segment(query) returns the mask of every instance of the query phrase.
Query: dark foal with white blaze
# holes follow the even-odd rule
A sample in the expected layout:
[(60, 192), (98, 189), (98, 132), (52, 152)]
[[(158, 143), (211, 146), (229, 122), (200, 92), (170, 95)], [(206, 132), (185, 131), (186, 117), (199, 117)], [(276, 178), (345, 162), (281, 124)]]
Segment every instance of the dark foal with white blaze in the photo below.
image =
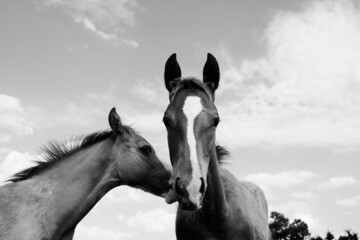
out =
[(167, 61), (165, 67), (165, 85), (169, 92), (170, 102), (165, 112), (163, 120), (167, 129), (169, 150), (173, 171), (170, 183), (179, 203), (176, 222), (176, 234), (178, 240), (205, 239), (214, 239), (231, 240), (236, 239), (251, 240), (260, 239), (269, 240), (268, 212), (266, 199), (261, 189), (254, 184), (243, 181), (238, 181), (230, 172), (220, 167), (220, 159), (228, 152), (215, 144), (215, 139), (216, 128), (220, 120), (217, 109), (214, 103), (214, 93), (218, 86), (220, 77), (219, 65), (214, 57), (209, 53), (203, 71), (203, 81), (192, 78), (181, 78), (181, 70), (174, 53)]
[(170, 188), (169, 183), (170, 173), (156, 156), (153, 147), (141, 136), (128, 126), (122, 125), (120, 118), (113, 108), (109, 114), (110, 130), (95, 133), (78, 140), (70, 147), (64, 144), (50, 143), (49, 147), (45, 149), (46, 161), (37, 163), (38, 165), (18, 173), (11, 179), (9, 184), (0, 187), (0, 240), (72, 240), (76, 226), (80, 221), (109, 190), (121, 185), (126, 185), (144, 190), (158, 196), (165, 197)]

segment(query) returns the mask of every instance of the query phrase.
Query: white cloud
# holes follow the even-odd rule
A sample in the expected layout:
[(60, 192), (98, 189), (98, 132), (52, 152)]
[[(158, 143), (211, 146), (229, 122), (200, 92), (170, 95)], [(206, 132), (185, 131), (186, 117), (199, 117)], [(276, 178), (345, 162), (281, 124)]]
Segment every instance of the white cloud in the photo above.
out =
[(132, 235), (128, 233), (117, 232), (110, 230), (102, 229), (94, 226), (90, 227), (86, 226), (82, 224), (79, 224), (76, 228), (74, 236), (74, 239), (79, 240), (95, 240), (102, 239), (111, 240), (115, 240), (130, 239)]
[(78, 127), (93, 127), (97, 125), (98, 119), (102, 118), (105, 123), (107, 122), (107, 111), (110, 111), (110, 109), (102, 109), (99, 107), (92, 105), (92, 107), (88, 107), (89, 105), (88, 103), (84, 103), (84, 104), (73, 101), (68, 101), (64, 104), (62, 109), (54, 114), (48, 113), (44, 114), (47, 118), (51, 117), (55, 117), (53, 121), (63, 125)]
[(136, 227), (137, 229), (141, 229), (146, 232), (160, 232), (173, 231), (175, 226), (175, 219), (176, 213), (163, 209), (157, 209), (147, 212), (141, 212), (141, 211), (136, 214), (128, 219), (128, 225), (131, 227)]
[(11, 149), (3, 147), (1, 148), (0, 149), (0, 155), (3, 154), (7, 154), (12, 151), (11, 150)]
[(317, 195), (311, 192), (295, 192), (291, 194), (294, 198), (301, 200), (312, 200), (317, 198)]
[(318, 187), (322, 189), (335, 188), (346, 186), (355, 185), (359, 183), (359, 182), (355, 177), (351, 176), (342, 176), (340, 177), (333, 177), (324, 182), (320, 183)]
[(136, 49), (139, 47), (139, 43), (137, 41), (133, 40), (122, 39), (122, 41), (123, 43)]
[(121, 214), (119, 214), (118, 213), (117, 218), (119, 221), (124, 221), (125, 220), (125, 216)]
[(146, 100), (153, 104), (157, 103), (158, 104), (157, 108), (160, 109), (165, 110), (168, 103), (168, 91), (167, 93), (163, 80), (157, 77), (153, 79), (142, 79), (132, 86), (131, 91), (133, 93)]
[[(43, 128), (63, 128), (64, 136), (70, 136), (82, 133), (87, 133), (102, 129), (109, 128), (107, 119), (110, 109), (115, 106), (118, 113), (121, 118), (123, 124), (129, 125), (137, 131), (149, 141), (154, 147), (158, 156), (165, 164), (170, 165), (166, 138), (166, 130), (162, 122), (161, 123), (163, 112), (168, 101), (156, 102), (149, 101), (148, 95), (142, 93), (134, 89), (131, 90), (136, 99), (143, 103), (139, 108), (135, 108), (131, 100), (120, 97), (115, 93), (118, 91), (116, 84), (112, 84), (105, 92), (91, 92), (68, 101), (61, 101), (51, 105), (48, 109), (44, 109), (32, 114), (32, 118), (36, 117), (35, 123)], [(51, 111), (58, 105), (64, 106), (58, 111)], [(152, 109), (154, 105), (162, 111)], [(117, 105), (113, 103), (122, 103)], [(152, 106), (150, 111), (149, 106)]]
[(27, 115), (19, 99), (4, 94), (0, 94), (0, 142), (8, 142), (12, 136), (17, 135), (32, 135), (34, 131), (33, 123), (27, 119)]
[(301, 144), (306, 145), (336, 146), (354, 149), (360, 145), (360, 112), (360, 12), (357, 6), (349, 0), (340, 1), (327, 0), (323, 1), (307, 1), (302, 11), (296, 12), (286, 11), (277, 13), (270, 22), (264, 34), (266, 53), (263, 57), (254, 60), (246, 59), (237, 64), (222, 48), (220, 52), (226, 63), (218, 98), (232, 99), (225, 104), (219, 105), (219, 111), (227, 114), (221, 114), (223, 125), (219, 138), (240, 145), (265, 144), (276, 145)]
[(74, 46), (69, 47), (68, 50), (69, 52), (73, 52), (83, 50), (87, 50), (91, 47), (89, 45), (85, 43), (85, 44)]
[(92, 21), (87, 18), (78, 18), (75, 20), (78, 24), (79, 23), (83, 24), (85, 29), (92, 32), (102, 39), (106, 41), (117, 40), (117, 36), (113, 34), (108, 34), (98, 29), (97, 28)]
[(276, 205), (270, 205), (270, 208), (269, 206), (270, 211), (274, 211), (279, 212), (290, 218), (294, 218), (296, 214), (297, 215), (307, 213), (311, 211), (311, 207), (306, 203), (302, 201), (297, 201), (291, 200), (287, 202), (282, 204)]
[(311, 207), (308, 203), (301, 201), (297, 201), (291, 200), (283, 204), (275, 205), (270, 205), (269, 207), (270, 211), (275, 211), (284, 214), (291, 222), (295, 219), (300, 219), (306, 223), (308, 224), (309, 229), (312, 234), (322, 234), (325, 230), (321, 223), (321, 220), (313, 215), (312, 213), (313, 211)]
[(295, 213), (293, 216), (294, 219), (300, 219), (305, 222), (308, 226), (310, 231), (313, 235), (318, 234), (323, 234), (325, 230), (322, 223), (321, 223), (320, 219), (314, 216), (310, 213)]
[(342, 199), (336, 200), (336, 203), (339, 205), (347, 207), (355, 207), (359, 205), (360, 203), (360, 195), (356, 195), (358, 196), (350, 197), (352, 198)]
[(34, 166), (34, 162), (32, 161), (36, 158), (27, 152), (23, 153), (21, 153), (17, 151), (12, 151), (7, 154), (2, 162), (1, 161), (0, 168), (0, 184), (4, 184), (2, 183), (14, 174), (29, 167)]
[(260, 173), (249, 175), (245, 177), (245, 180), (256, 183), (265, 189), (274, 188), (287, 188), (291, 186), (303, 184), (316, 177), (317, 175), (314, 173), (310, 171), (301, 171), (293, 170), (291, 171), (286, 171), (275, 174), (265, 173)]
[[(130, 27), (135, 25), (135, 11), (140, 8), (135, 0), (109, 0), (105, 1), (99, 0), (90, 0), (92, 1), (84, 0), (38, 0), (38, 3), (46, 7), (57, 7), (63, 10), (72, 17), (74, 21), (82, 25), (85, 29), (94, 33), (102, 39), (107, 41), (112, 40), (116, 40), (118, 32), (124, 32), (124, 27), (130, 26)], [(129, 41), (124, 43), (129, 45)], [(134, 47), (134, 41), (131, 46)]]
[(120, 187), (112, 190), (104, 196), (104, 200), (115, 203), (118, 202), (123, 202), (127, 201), (136, 202), (148, 202), (152, 199), (156, 198), (156, 196), (152, 196), (152, 195), (141, 190), (133, 188), (126, 186), (122, 186)]
[(85, 93), (85, 96), (92, 100), (96, 101), (100, 101), (102, 102), (107, 101), (112, 102), (117, 94), (118, 89), (118, 83), (114, 82), (113, 82), (109, 84), (104, 92), (93, 92)]

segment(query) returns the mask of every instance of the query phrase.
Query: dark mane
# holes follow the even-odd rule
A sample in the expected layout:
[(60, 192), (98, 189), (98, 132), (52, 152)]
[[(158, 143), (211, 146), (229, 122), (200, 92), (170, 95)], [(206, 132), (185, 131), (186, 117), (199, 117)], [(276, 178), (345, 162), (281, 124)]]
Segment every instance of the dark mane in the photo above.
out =
[[(54, 141), (50, 141), (48, 145), (42, 147), (42, 152), (44, 156), (44, 161), (35, 160), (36, 165), (27, 169), (21, 171), (13, 175), (8, 181), (11, 182), (17, 182), (25, 180), (33, 177), (41, 173), (45, 170), (50, 168), (55, 165), (62, 160), (85, 148), (86, 148), (106, 139), (110, 138), (114, 133), (110, 130), (96, 132), (85, 136), (78, 136), (69, 141), (65, 143), (62, 143)], [(128, 134), (133, 135), (135, 134), (134, 130), (124, 125), (124, 129)]]
[(186, 89), (201, 90), (205, 92), (212, 102), (214, 97), (210, 90), (204, 82), (198, 79), (191, 77), (189, 78), (177, 79), (173, 80), (172, 84), (175, 86), (169, 96), (170, 97), (170, 101), (173, 99), (177, 92), (178, 92), (181, 90)]
[(220, 164), (224, 163), (224, 161), (228, 156), (229, 158), (230, 154), (228, 150), (226, 148), (219, 145), (216, 145), (216, 149), (217, 159), (219, 163)]

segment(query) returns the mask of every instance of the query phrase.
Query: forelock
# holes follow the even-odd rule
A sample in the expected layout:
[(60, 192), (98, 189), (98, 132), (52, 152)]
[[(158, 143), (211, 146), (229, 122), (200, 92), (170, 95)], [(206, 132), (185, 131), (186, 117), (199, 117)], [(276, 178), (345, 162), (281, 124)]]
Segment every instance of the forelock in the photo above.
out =
[(176, 84), (169, 96), (171, 102), (175, 98), (176, 94), (180, 91), (186, 89), (200, 90), (204, 92), (209, 98), (213, 103), (214, 99), (213, 95), (208, 87), (203, 82), (198, 79), (194, 78), (185, 78), (183, 79), (178, 79), (174, 80), (174, 84)]

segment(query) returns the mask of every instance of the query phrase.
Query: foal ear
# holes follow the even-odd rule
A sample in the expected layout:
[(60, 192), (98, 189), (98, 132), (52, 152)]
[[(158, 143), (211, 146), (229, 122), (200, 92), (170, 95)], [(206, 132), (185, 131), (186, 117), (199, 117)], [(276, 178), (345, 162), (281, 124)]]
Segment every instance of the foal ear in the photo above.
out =
[(168, 91), (171, 92), (174, 87), (175, 86), (177, 81), (180, 80), (181, 76), (181, 70), (176, 58), (176, 53), (175, 53), (171, 55), (166, 62), (165, 67), (164, 77), (165, 81), (165, 85)]
[(123, 132), (123, 128), (120, 117), (119, 116), (116, 111), (115, 107), (113, 108), (112, 108), (109, 114), (108, 118), (110, 126), (113, 132), (118, 134), (122, 134)]
[(203, 82), (209, 87), (213, 94), (218, 87), (220, 76), (220, 72), (218, 63), (216, 59), (212, 54), (208, 53), (207, 56), (207, 60), (204, 66), (203, 73)]

